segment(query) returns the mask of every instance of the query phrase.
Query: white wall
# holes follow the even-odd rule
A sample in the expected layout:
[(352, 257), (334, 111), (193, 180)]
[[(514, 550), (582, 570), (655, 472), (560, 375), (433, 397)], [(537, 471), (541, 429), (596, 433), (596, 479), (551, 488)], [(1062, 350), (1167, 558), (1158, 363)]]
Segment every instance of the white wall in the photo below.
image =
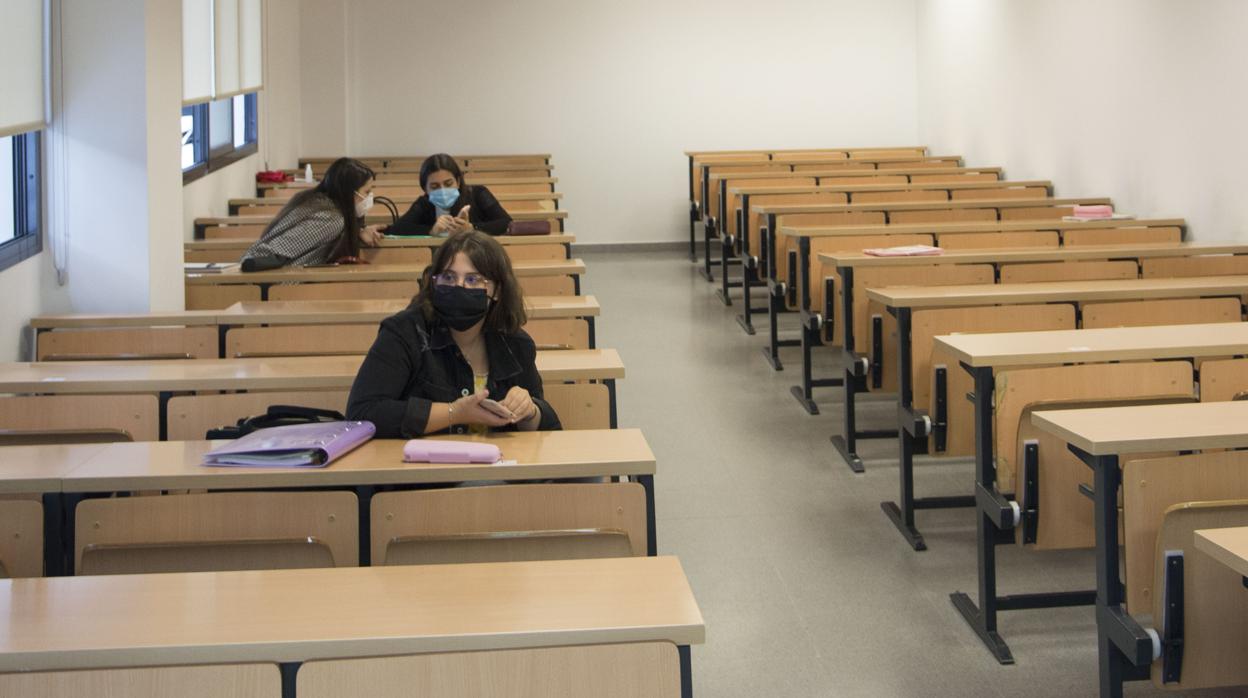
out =
[[(917, 134), (915, 111), (914, 0), (784, 0), (768, 3), (734, 0), (711, 4), (689, 0), (639, 0), (617, 3), (544, 0), (455, 3), (401, 0), (314, 0), (304, 12), (304, 146), (309, 152), (338, 153), (345, 128), (345, 151), (354, 154), (426, 154), (432, 152), (551, 152), (570, 216), (569, 227), (584, 243), (678, 240), (687, 235), (686, 149), (914, 144)], [(333, 53), (341, 28), (344, 8), (347, 55), (344, 63)], [(332, 111), (343, 88), (347, 95), (345, 120)], [(328, 75), (315, 105), (309, 90), (324, 74)], [(347, 66), (345, 83), (324, 62)], [(775, 90), (775, 97), (759, 92), (764, 84)]]
[(1093, 3), (1070, 0), (928, 0), (918, 4), (918, 95), (919, 139), (939, 150), (963, 154), (971, 164), (1004, 166), (1010, 178), (1052, 178), (1060, 195), (1111, 195), (1118, 210), (1139, 215), (1177, 215), (1187, 217), (1190, 237), (1208, 240), (1248, 239), (1248, 201), (1241, 195), (1242, 163), (1248, 160), (1248, 140), (1242, 136), (1248, 117), (1248, 96), (1239, 83), (1248, 66), (1248, 47), (1241, 38), (1248, 23), (1248, 3), (1232, 0), (1105, 0)]

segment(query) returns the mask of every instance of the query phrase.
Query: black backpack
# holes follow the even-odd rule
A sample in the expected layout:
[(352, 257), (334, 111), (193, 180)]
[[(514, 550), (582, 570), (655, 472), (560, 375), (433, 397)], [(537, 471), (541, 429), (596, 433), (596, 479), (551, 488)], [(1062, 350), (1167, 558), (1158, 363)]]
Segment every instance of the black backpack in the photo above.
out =
[(236, 425), (207, 430), (205, 438), (210, 440), (221, 439), (236, 439), (260, 429), (280, 426), (315, 423), (342, 421), (346, 419), (344, 415), (336, 411), (316, 408), (286, 405), (271, 405), (265, 414), (238, 420)]

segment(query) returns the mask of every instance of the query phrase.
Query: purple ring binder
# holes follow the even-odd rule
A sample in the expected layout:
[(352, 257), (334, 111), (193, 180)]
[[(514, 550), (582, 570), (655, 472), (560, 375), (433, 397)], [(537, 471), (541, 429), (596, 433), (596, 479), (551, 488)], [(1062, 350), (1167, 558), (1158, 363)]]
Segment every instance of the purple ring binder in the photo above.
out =
[(371, 422), (359, 421), (341, 421), (292, 425), (261, 429), (206, 453), (202, 464), (217, 466), (290, 466), (319, 467), (327, 465), (372, 438), (377, 430)]

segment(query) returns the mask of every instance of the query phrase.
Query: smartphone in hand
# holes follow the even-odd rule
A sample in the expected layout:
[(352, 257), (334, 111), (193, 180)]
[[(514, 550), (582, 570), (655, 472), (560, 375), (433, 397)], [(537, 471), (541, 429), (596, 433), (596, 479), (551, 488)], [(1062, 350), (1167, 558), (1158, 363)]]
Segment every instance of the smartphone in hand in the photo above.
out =
[(492, 413), (503, 418), (514, 421), (516, 417), (512, 412), (496, 401), (488, 398), (481, 400), (480, 405)]

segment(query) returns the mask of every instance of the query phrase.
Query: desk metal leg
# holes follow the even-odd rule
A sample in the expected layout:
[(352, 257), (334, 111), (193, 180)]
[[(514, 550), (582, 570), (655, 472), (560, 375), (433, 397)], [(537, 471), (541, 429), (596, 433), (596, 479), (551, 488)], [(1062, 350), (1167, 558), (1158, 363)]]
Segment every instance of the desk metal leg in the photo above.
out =
[(295, 698), (297, 694), (297, 674), (301, 666), (302, 662), (283, 662), (278, 665), (281, 678), (281, 694), (282, 698)]
[(1122, 584), (1119, 565), (1119, 515), (1117, 501), (1122, 479), (1117, 455), (1094, 456), (1072, 445), (1068, 449), (1094, 470), (1094, 523), (1096, 546), (1096, 581), (1095, 603), (1098, 638), (1100, 697), (1120, 698), (1123, 694), (1123, 683), (1127, 681), (1149, 680), (1153, 657), (1151, 636), (1126, 612), (1124, 588)]
[(767, 312), (767, 307), (755, 307), (752, 302), (752, 289), (756, 287), (765, 287), (761, 280), (758, 269), (758, 259), (748, 256), (747, 252), (743, 257), (742, 262), (743, 268), (742, 295), (744, 310), (735, 318), (747, 335), (756, 335), (756, 330), (752, 322), (753, 315)]
[(588, 346), (591, 350), (597, 348), (596, 343), (596, 324), (594, 316), (586, 316), (585, 320), (587, 324), (588, 334)]
[(582, 296), (581, 279), (580, 274), (572, 274), (572, 279), (574, 283), (574, 296)]
[(712, 283), (715, 281), (712, 270), (711, 249), (711, 241), (718, 233), (718, 221), (708, 216), (704, 221), (703, 226), (704, 262), (700, 272), (704, 279)]
[(966, 593), (956, 592), (950, 595), (951, 602), (1000, 664), (1014, 664), (1012, 652), (997, 630), (997, 611), (1026, 610), (1087, 605), (1094, 601), (1094, 593), (1089, 591), (1034, 593), (997, 596), (995, 546), (1014, 543), (1014, 528), (1021, 522), (1013, 503), (997, 490), (996, 483), (992, 396), (995, 389), (995, 379), (992, 367), (972, 368), (962, 364), (974, 377), (975, 403), (976, 465), (974, 506), (977, 510), (977, 541), (978, 605)]
[(602, 382), (607, 386), (609, 397), (609, 418), (610, 428), (614, 429), (618, 428), (618, 415), (617, 394), (616, 383), (615, 379), (607, 379)]
[[(770, 228), (764, 227), (761, 232), (764, 246), (768, 251), (768, 298), (769, 344), (763, 349), (764, 357), (774, 370), (784, 370), (779, 355), (779, 348), (785, 346), (795, 346), (801, 343), (797, 340), (779, 340), (778, 315), (788, 310), (785, 304), (786, 285), (778, 280), (776, 269), (775, 236)], [(775, 225), (775, 216), (769, 214), (769, 225)]]
[(819, 409), (813, 398), (813, 388), (818, 387), (832, 387), (841, 386), (844, 381), (840, 378), (815, 379), (813, 376), (812, 357), (814, 347), (820, 344), (823, 317), (811, 309), (810, 284), (811, 259), (810, 238), (806, 236), (798, 237), (799, 242), (798, 276), (793, 282), (799, 284), (800, 343), (802, 351), (802, 383), (789, 389), (808, 414), (819, 415)]
[(881, 508), (915, 551), (927, 550), (924, 539), (915, 525), (915, 509), (957, 508), (974, 506), (974, 498), (969, 496), (954, 496), (918, 498), (914, 497), (913, 464), (916, 444), (923, 444), (930, 431), (931, 421), (923, 411), (915, 409), (913, 403), (911, 325), (912, 308), (895, 308), (890, 311), (896, 316), (898, 331), (898, 404), (899, 482), (899, 502), (881, 502)]
[(681, 680), (681, 694), (682, 698), (693, 698), (691, 659), (690, 646), (686, 645), (681, 645), (677, 647), (679, 656)]
[(42, 497), (44, 532), (44, 576), (62, 576), (64, 572), (64, 547), (63, 535), (64, 517), (62, 495), (58, 493), (44, 493)]
[(739, 287), (740, 283), (732, 282), (728, 273), (730, 261), (730, 255), (732, 246), (730, 236), (724, 231), (720, 236), (720, 252), (721, 288), (716, 290), (716, 295), (725, 306), (732, 306), (732, 300), (729, 294), (731, 288)]
[(655, 503), (654, 474), (644, 474), (634, 476), (635, 481), (641, 484), (645, 493), (646, 505), (647, 533), (647, 556), (657, 556), (657, 533)]
[(63, 515), (62, 516), (63, 526), (60, 537), (62, 542), (61, 550), (62, 572), (63, 576), (73, 576), (75, 567), (76, 507), (86, 496), (81, 493), (67, 493), (62, 494)]
[(863, 462), (856, 452), (857, 438), (895, 438), (898, 432), (892, 430), (873, 430), (859, 431), (856, 426), (856, 394), (866, 390), (866, 366), (865, 357), (861, 357), (855, 352), (853, 274), (853, 267), (837, 267), (841, 277), (842, 327), (842, 343), (844, 376), (841, 382), (844, 389), (844, 412), (843, 435), (832, 435), (831, 441), (835, 449), (853, 472), (860, 474), (865, 471)]
[(161, 391), (158, 395), (158, 408), (159, 412), (158, 417), (158, 437), (160, 441), (164, 441), (168, 439), (168, 404), (172, 395), (172, 391)]
[(376, 492), (376, 486), (362, 485), (355, 488), (357, 498), (358, 522), (359, 567), (371, 566), (371, 500)]

